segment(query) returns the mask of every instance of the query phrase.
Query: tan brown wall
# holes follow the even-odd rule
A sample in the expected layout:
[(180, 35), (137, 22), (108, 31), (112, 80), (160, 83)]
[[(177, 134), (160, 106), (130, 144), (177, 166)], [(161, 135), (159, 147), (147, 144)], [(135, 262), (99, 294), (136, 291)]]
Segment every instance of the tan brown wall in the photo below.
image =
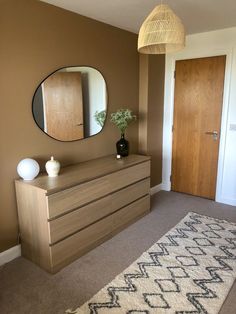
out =
[[(127, 107), (137, 112), (138, 108), (138, 93), (139, 61), (136, 49), (137, 35), (85, 18), (78, 15), (35, 0), (0, 0), (0, 107), (0, 200), (0, 252), (17, 244), (18, 227), (15, 195), (14, 190), (14, 180), (17, 176), (16, 169), (17, 164), (22, 158), (31, 157), (40, 162), (42, 169), (45, 162), (53, 155), (65, 165), (91, 159), (108, 154), (115, 153), (115, 143), (119, 136), (118, 130), (107, 122), (103, 132), (96, 136), (85, 140), (67, 143), (59, 142), (44, 135), (34, 122), (31, 112), (31, 103), (34, 92), (39, 83), (51, 72), (63, 66), (82, 65), (90, 65), (101, 71), (107, 83), (109, 102), (109, 113), (121, 107)], [(128, 131), (128, 137), (133, 152), (137, 150), (138, 136), (138, 123), (131, 125)]]
[(148, 144), (147, 142), (148, 150), (147, 148), (148, 154), (152, 156), (151, 173), (151, 186), (156, 186), (162, 182), (162, 148), (163, 126), (163, 119), (164, 97), (164, 87), (165, 65), (165, 55), (149, 55), (149, 74), (148, 103), (148, 127), (147, 134)]
[(148, 143), (147, 139), (148, 133), (148, 112), (149, 88), (149, 56), (145, 54), (140, 54), (139, 59), (139, 153), (143, 154), (147, 154), (148, 152)]
[(164, 95), (165, 58), (163, 55), (140, 55), (140, 60), (139, 64), (140, 68), (139, 89), (139, 111), (140, 115), (139, 124), (139, 152), (145, 154), (152, 156), (151, 169), (151, 186), (153, 187), (160, 184), (162, 181), (162, 153), (163, 117)]

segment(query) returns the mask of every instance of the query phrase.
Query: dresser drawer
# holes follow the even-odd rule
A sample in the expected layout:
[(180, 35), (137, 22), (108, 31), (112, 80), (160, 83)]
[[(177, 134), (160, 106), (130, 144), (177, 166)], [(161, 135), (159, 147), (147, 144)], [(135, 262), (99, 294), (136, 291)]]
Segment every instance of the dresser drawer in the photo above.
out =
[(53, 272), (57, 271), (65, 265), (74, 260), (78, 257), (84, 254), (92, 248), (103, 242), (104, 240), (109, 238), (129, 224), (133, 221), (137, 219), (147, 213), (150, 209), (150, 196), (148, 195), (138, 200), (118, 211), (91, 225), (66, 239), (59, 242), (51, 246), (51, 254), (52, 258)]
[(150, 160), (131, 167), (118, 171), (86, 183), (84, 183), (57, 193), (47, 196), (48, 206), (48, 218), (51, 219), (55, 217), (93, 201), (120, 189), (133, 183), (148, 177), (150, 176)]
[(113, 216), (114, 217), (112, 226), (113, 232), (113, 234), (115, 234), (126, 227), (128, 225), (133, 221), (139, 218), (145, 214), (149, 211), (150, 211), (150, 195), (147, 195), (142, 198), (136, 201), (116, 212)]
[(50, 243), (54, 243), (74, 233), (83, 228), (108, 215), (143, 196), (149, 194), (150, 188), (150, 178), (143, 180), (96, 201), (64, 215), (49, 222), (50, 232)]

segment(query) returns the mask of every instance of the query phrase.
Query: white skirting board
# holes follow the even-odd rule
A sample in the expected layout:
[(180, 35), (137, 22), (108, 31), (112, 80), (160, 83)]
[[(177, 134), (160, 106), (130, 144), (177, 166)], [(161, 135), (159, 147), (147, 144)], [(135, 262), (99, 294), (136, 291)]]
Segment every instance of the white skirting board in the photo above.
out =
[(221, 197), (217, 197), (219, 198), (216, 198), (216, 202), (217, 202), (233, 206), (236, 206), (236, 200), (234, 199), (230, 199)]
[(163, 191), (162, 183), (160, 184), (155, 186), (151, 188), (151, 190), (150, 194), (153, 195), (161, 191), (162, 189)]
[(16, 245), (18, 246), (15, 246), (7, 250), (2, 252), (1, 254), (0, 252), (0, 266), (5, 264), (15, 259), (16, 258), (21, 256), (21, 245)]

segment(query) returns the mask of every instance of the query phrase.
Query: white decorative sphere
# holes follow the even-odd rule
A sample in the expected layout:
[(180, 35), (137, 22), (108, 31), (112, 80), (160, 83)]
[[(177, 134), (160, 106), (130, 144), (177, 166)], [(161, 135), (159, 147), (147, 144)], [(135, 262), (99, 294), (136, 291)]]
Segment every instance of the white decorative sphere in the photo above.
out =
[(19, 175), (19, 176), (25, 180), (33, 180), (39, 173), (40, 168), (38, 163), (34, 159), (28, 158), (21, 160), (17, 166), (17, 172)]

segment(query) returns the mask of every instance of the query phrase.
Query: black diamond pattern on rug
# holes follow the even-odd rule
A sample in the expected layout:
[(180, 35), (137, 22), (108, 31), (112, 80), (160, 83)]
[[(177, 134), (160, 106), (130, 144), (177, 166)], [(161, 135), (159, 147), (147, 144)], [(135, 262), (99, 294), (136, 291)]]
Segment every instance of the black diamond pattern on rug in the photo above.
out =
[(202, 248), (198, 247), (185, 247), (185, 248), (188, 252), (190, 255), (197, 256), (206, 255), (206, 254)]
[(148, 293), (150, 294), (145, 293), (143, 294), (145, 302), (147, 303), (150, 308), (168, 309), (171, 307), (169, 305), (163, 296), (162, 294)]
[(203, 231), (202, 234), (206, 236), (206, 237), (212, 239), (210, 238), (215, 239), (216, 239), (219, 238), (217, 239), (221, 238), (221, 236), (215, 232), (213, 231)]
[(176, 260), (183, 266), (199, 266), (199, 264), (197, 260), (192, 256), (176, 256)]
[(214, 243), (208, 239), (206, 238), (194, 238), (193, 240), (195, 241), (197, 245), (202, 246), (200, 247), (214, 246)]
[(129, 314), (149, 314), (149, 311), (147, 310), (141, 311), (143, 310), (130, 310), (126, 313)]
[(180, 292), (180, 290), (179, 286), (176, 282), (175, 280), (171, 279), (156, 279), (155, 281), (159, 286), (162, 292)]
[(188, 278), (189, 276), (185, 269), (181, 267), (177, 266), (171, 266), (173, 267), (168, 267), (166, 268), (170, 271), (172, 278)]
[(207, 224), (208, 227), (212, 230), (216, 231), (220, 231), (225, 230), (224, 227), (217, 223), (210, 223), (212, 224)]

